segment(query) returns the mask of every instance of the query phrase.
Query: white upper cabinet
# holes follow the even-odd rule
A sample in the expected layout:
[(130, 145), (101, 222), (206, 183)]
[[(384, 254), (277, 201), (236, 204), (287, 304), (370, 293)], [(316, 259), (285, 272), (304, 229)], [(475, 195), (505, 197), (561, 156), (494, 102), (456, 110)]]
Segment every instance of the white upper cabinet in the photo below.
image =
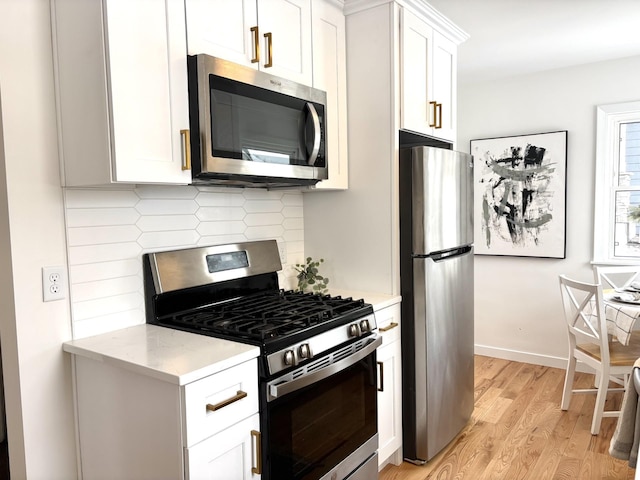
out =
[(312, 190), (343, 189), (348, 189), (348, 168), (347, 159), (348, 152), (347, 129), (347, 96), (345, 30), (345, 18), (341, 9), (328, 1), (314, 0), (312, 7), (313, 29), (313, 87), (327, 92), (327, 116), (326, 123), (328, 171), (328, 179), (318, 183)]
[(185, 142), (189, 132), (184, 4), (182, 0), (135, 0), (124, 2), (117, 0), (87, 1), (53, 0), (54, 51), (61, 157), (63, 161), (62, 182), (65, 186), (103, 185), (117, 182), (186, 184), (191, 181)]
[(185, 0), (186, 10), (188, 54), (193, 55), (204, 53), (258, 69), (262, 71), (308, 85), (312, 85), (312, 55), (311, 0)]
[(405, 8), (402, 12), (401, 29), (401, 73), (402, 77), (401, 102), (401, 128), (431, 135), (455, 142), (456, 84), (456, 44), (445, 37), (425, 21)]
[(434, 32), (432, 58), (433, 58), (432, 67), (434, 74), (432, 78), (433, 92), (431, 98), (435, 103), (438, 116), (434, 120), (435, 125), (433, 131), (434, 135), (447, 139), (453, 142), (456, 138), (457, 87), (457, 46), (438, 32)]
[(244, 65), (248, 64), (258, 68), (258, 63), (251, 61), (256, 58), (254, 41), (258, 36), (252, 28), (257, 27), (258, 20), (257, 15), (256, 0), (185, 0), (186, 9), (188, 54), (192, 55), (204, 53)]

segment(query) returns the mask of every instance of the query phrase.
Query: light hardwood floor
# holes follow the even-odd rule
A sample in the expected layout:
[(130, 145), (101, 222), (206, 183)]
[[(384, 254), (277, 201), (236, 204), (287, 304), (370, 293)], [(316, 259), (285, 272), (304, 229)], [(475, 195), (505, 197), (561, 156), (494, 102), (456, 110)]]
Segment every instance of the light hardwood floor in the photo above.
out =
[[(400, 467), (389, 465), (380, 472), (379, 480), (548, 480), (594, 480), (633, 479), (636, 471), (628, 467), (627, 462), (615, 459), (608, 454), (609, 443), (616, 424), (617, 418), (603, 418), (599, 435), (593, 436), (589, 433), (595, 399), (595, 395), (573, 395), (569, 410), (563, 413), (560, 407), (565, 370), (480, 356), (475, 356), (475, 408), (469, 424), (445, 449), (426, 465), (418, 466), (405, 462)], [(606, 409), (618, 409), (622, 400), (622, 393), (613, 393), (608, 396)], [(578, 373), (575, 381), (583, 388), (587, 388), (593, 383), (593, 375)]]

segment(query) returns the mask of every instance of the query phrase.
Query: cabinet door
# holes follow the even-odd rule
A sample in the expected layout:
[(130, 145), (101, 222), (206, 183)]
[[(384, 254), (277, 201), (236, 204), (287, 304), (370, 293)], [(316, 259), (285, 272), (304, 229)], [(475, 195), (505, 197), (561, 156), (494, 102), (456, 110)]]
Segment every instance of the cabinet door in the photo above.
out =
[(261, 44), (260, 69), (268, 73), (279, 76), (308, 85), (312, 85), (312, 58), (311, 5), (310, 0), (258, 0), (258, 20)]
[(401, 122), (402, 128), (450, 140), (455, 142), (455, 129), (457, 61), (457, 46), (414, 14), (404, 9), (403, 11), (401, 61), (402, 80), (401, 103)]
[(396, 341), (379, 348), (377, 358), (379, 366), (378, 418), (379, 442), (379, 464), (381, 465), (400, 448), (402, 438), (401, 397), (400, 384), (401, 386), (400, 342)]
[(433, 134), (435, 108), (428, 103), (432, 97), (431, 72), (431, 60), (433, 37), (433, 31), (431, 27), (409, 11), (404, 8), (402, 19), (402, 32), (401, 65), (402, 78), (401, 101), (401, 118), (402, 128), (426, 134)]
[(313, 86), (327, 92), (327, 101), (326, 140), (329, 178), (316, 184), (314, 190), (329, 189), (344, 189), (348, 188), (347, 139), (346, 58), (345, 37), (345, 19), (341, 10), (327, 1), (317, 0), (312, 4), (313, 30)]
[(225, 59), (243, 65), (258, 68), (258, 62), (251, 62), (256, 57), (255, 40), (262, 40), (258, 33), (251, 30), (258, 27), (256, 0), (186, 0), (187, 43), (189, 55), (206, 54)]
[(311, 9), (310, 0), (185, 0), (188, 44), (188, 53), (192, 55), (204, 53), (257, 69), (301, 83), (312, 85), (311, 18)]
[(262, 475), (253, 472), (261, 472), (261, 460), (259, 436), (259, 415), (256, 414), (207, 439), (192, 447), (185, 450), (185, 458), (186, 478), (190, 480), (202, 479), (213, 480), (236, 480), (259, 479)]
[(439, 106), (438, 117), (437, 122), (439, 127), (434, 134), (439, 137), (447, 139), (451, 141), (455, 141), (456, 110), (457, 74), (457, 48), (455, 44), (434, 30), (433, 41), (433, 66), (432, 70), (433, 94), (432, 98)]
[[(105, 0), (105, 23), (108, 54), (108, 71), (110, 89), (112, 180), (118, 182), (153, 183), (191, 183), (191, 172), (183, 169), (184, 159), (183, 137), (181, 131), (189, 128), (188, 111), (186, 60), (186, 41), (184, 5), (182, 0), (137, 0), (133, 2), (123, 2), (119, 0)], [(87, 158), (91, 157), (93, 152), (85, 152)]]
[(383, 343), (377, 352), (377, 359), (379, 371), (378, 400), (378, 427), (379, 439), (378, 460), (380, 468), (389, 462), (399, 465), (402, 461), (401, 451), (402, 441), (402, 421), (401, 358), (400, 323), (400, 304), (382, 309), (375, 313), (379, 332), (383, 339)]

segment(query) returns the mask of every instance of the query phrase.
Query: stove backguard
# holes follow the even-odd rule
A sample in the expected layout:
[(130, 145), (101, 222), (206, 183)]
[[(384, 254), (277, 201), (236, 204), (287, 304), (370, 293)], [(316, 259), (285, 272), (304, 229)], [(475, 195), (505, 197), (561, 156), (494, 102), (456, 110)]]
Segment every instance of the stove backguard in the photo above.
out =
[(195, 309), (216, 302), (221, 302), (240, 296), (250, 295), (259, 292), (279, 290), (277, 272), (282, 269), (276, 240), (261, 241), (193, 248), (143, 254), (143, 269), (145, 296), (146, 318), (148, 323), (157, 323), (157, 319), (183, 311)]

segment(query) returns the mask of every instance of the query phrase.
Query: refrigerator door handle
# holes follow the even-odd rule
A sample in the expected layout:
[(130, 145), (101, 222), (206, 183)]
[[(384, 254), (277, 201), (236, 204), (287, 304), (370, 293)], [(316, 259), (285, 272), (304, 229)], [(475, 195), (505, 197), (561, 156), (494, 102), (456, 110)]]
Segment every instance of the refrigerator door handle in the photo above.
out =
[(428, 254), (415, 254), (411, 256), (414, 258), (429, 258), (436, 262), (442, 261), (454, 257), (460, 256), (469, 253), (472, 249), (472, 245), (466, 245), (458, 248), (436, 252)]

